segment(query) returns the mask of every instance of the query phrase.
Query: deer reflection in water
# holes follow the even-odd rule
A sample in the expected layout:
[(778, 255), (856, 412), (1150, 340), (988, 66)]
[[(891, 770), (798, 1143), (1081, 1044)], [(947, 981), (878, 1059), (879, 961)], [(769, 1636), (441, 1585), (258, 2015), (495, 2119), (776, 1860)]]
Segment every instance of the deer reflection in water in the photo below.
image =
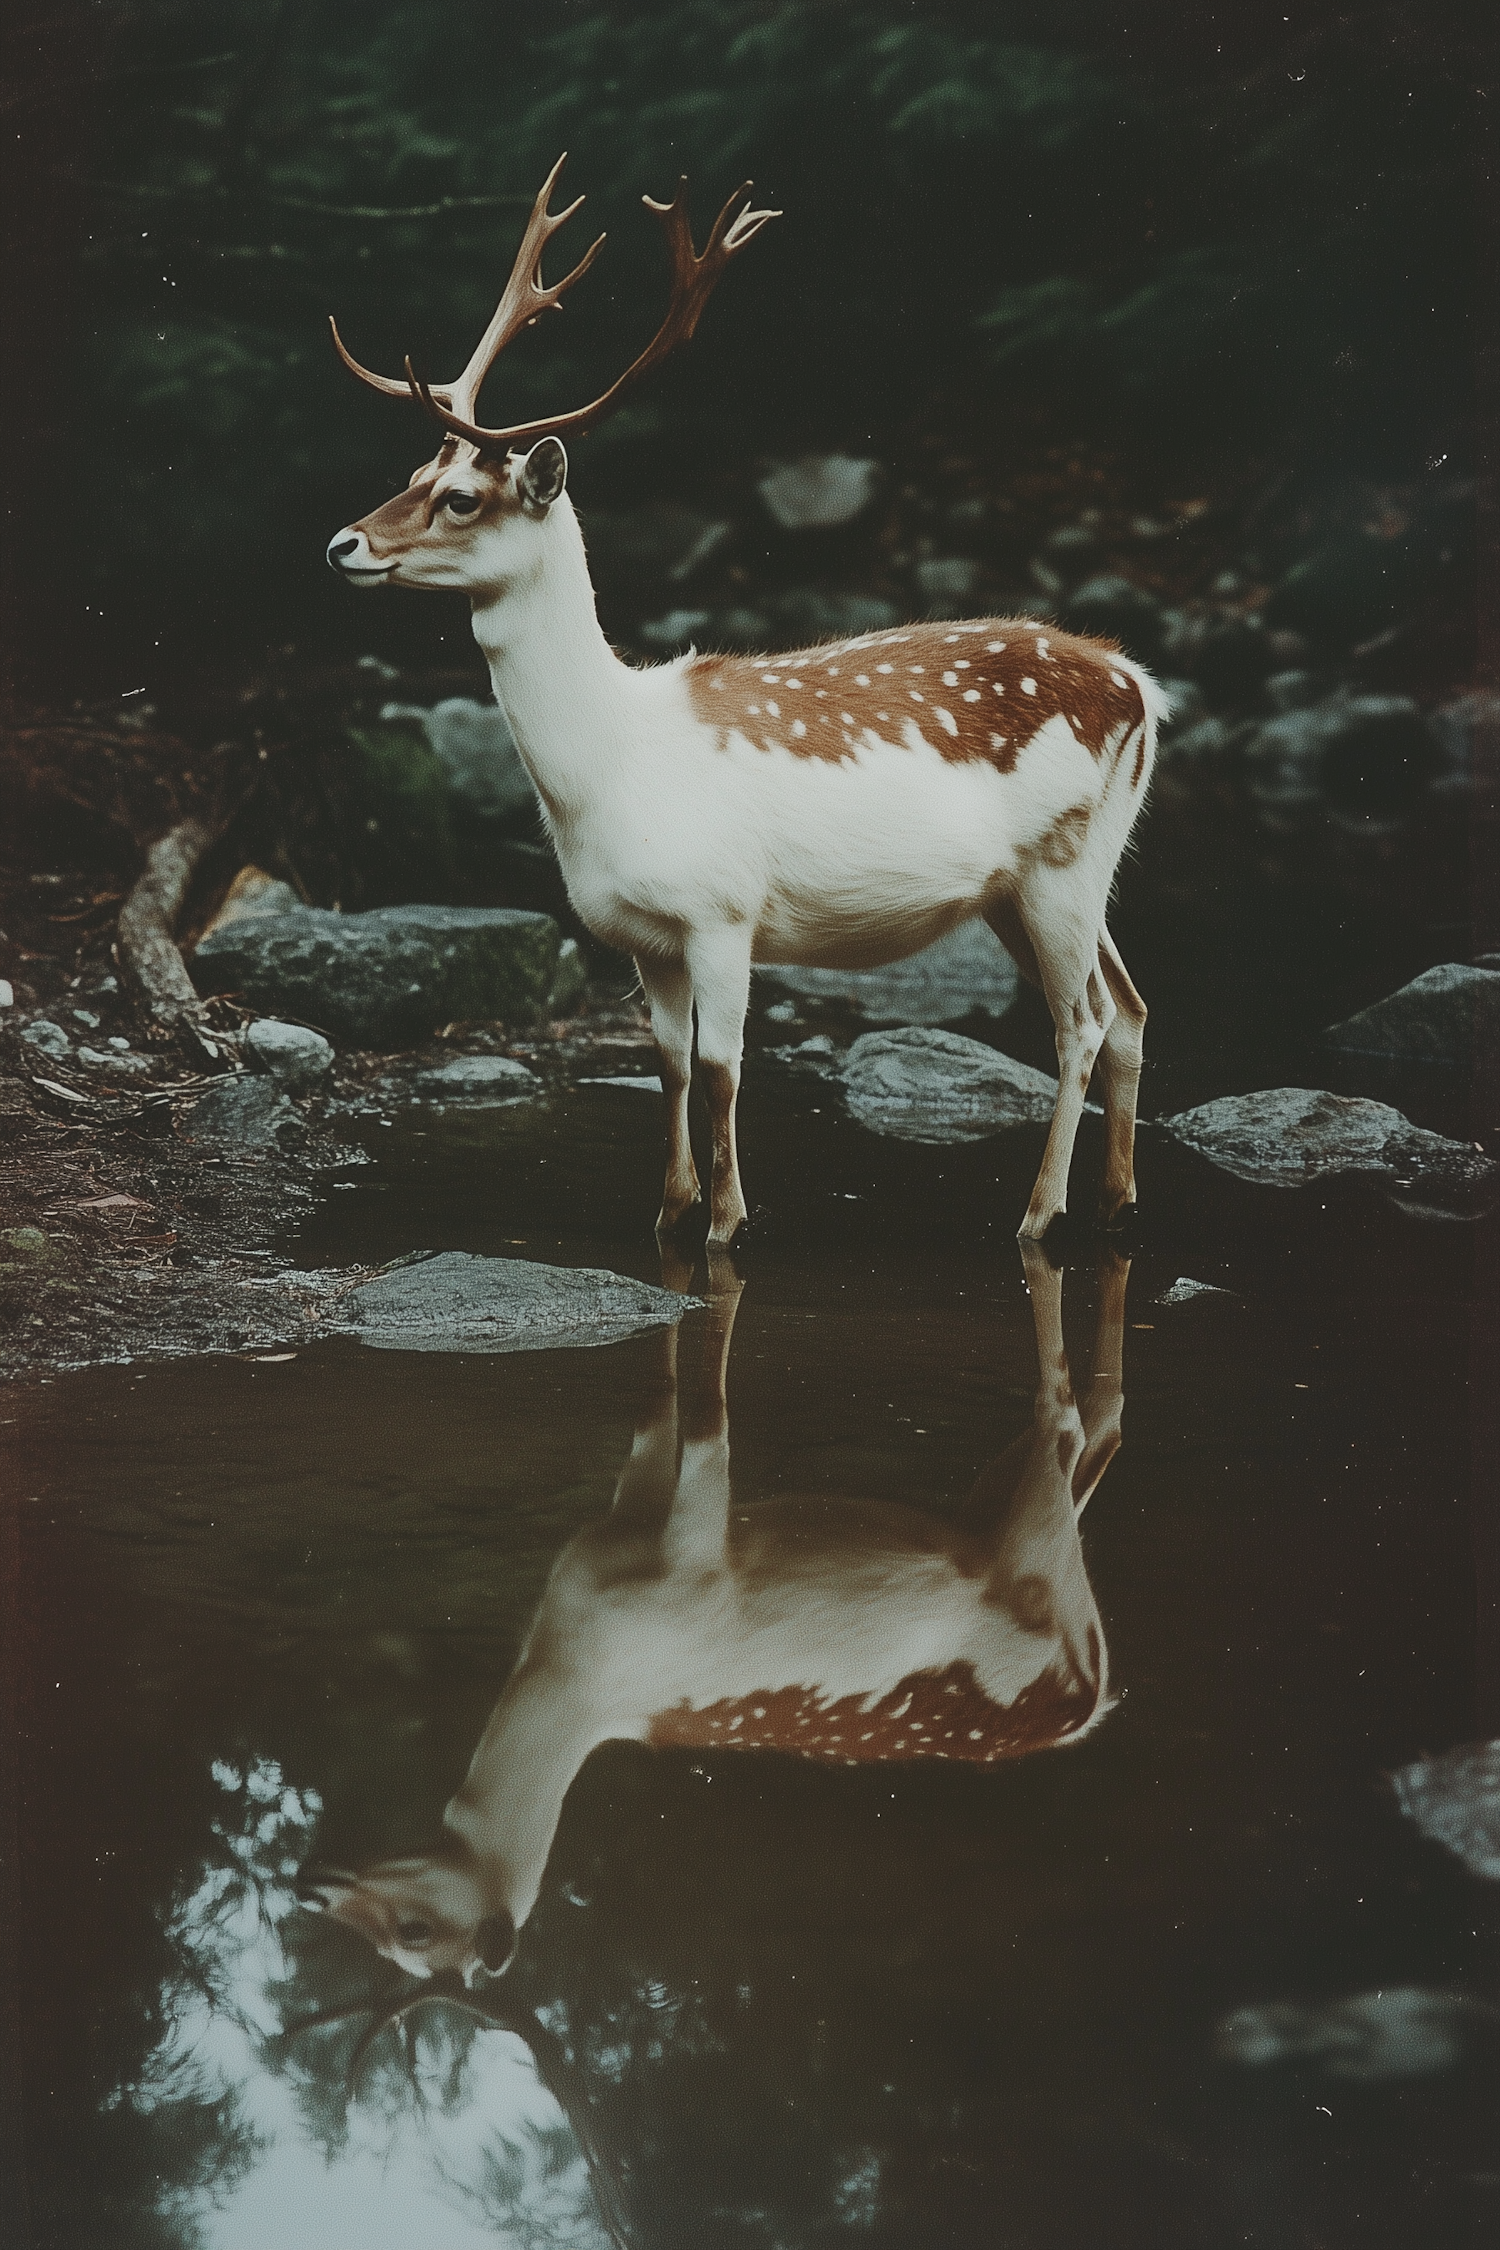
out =
[(444, 1841), (428, 1854), (377, 1863), (357, 1874), (310, 1866), (297, 1895), (351, 1926), (409, 1974), (475, 1985), (482, 1971), (503, 1971), (537, 1897), (567, 1791), (589, 1754), (602, 1743), (778, 1750), (838, 1763), (948, 1758), (991, 1763), (1079, 1740), (1108, 1709), (1107, 1654), (1079, 1540), (1079, 1518), (1120, 1442), (1126, 1261), (1112, 1256), (1102, 1270), (1093, 1373), (1080, 1405), (1071, 1383), (1062, 1327), (1062, 1276), (1038, 1246), (1023, 1249), (1041, 1372), (1032, 1427), (980, 1472), (959, 1527), (913, 1507), (874, 1501), (779, 1498), (743, 1506), (731, 1497), (726, 1372), (740, 1285), (715, 1288), (705, 1319), (702, 1392), (679, 1399), (676, 1331), (663, 1335), (664, 1381), (621, 1473), (610, 1513), (579, 1531), (558, 1556), (520, 1657), (444, 1818)]

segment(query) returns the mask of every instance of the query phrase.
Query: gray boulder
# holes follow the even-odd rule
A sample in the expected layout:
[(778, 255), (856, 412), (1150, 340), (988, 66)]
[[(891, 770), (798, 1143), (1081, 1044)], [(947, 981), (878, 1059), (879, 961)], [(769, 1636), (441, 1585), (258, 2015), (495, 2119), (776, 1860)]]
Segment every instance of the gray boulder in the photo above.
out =
[(40, 1053), (55, 1059), (62, 1059), (72, 1053), (71, 1042), (62, 1027), (50, 1019), (40, 1018), (22, 1028), (20, 1038)]
[(857, 1120), (875, 1133), (937, 1145), (978, 1139), (1017, 1125), (1044, 1125), (1050, 1122), (1057, 1092), (1056, 1080), (978, 1042), (939, 1030), (916, 1028), (886, 1033), (871, 1033), (856, 1041), (845, 1058), (842, 1072), (848, 1108)]
[(807, 1001), (847, 1005), (871, 1025), (941, 1025), (975, 1013), (998, 1019), (1012, 1007), (1018, 988), (1018, 973), (1009, 954), (981, 920), (966, 922), (921, 952), (877, 969), (851, 970), (770, 965), (757, 970), (758, 983)]
[(191, 968), (200, 993), (233, 992), (258, 1008), (308, 1019), (349, 1044), (390, 1049), (415, 1043), (452, 1021), (532, 1021), (551, 1004), (559, 968), (561, 937), (549, 916), (514, 910), (412, 904), (347, 915), (290, 903), (276, 911), (248, 910), (219, 920), (199, 943)]
[(408, 720), (420, 728), (445, 774), (450, 789), (466, 808), (488, 819), (506, 819), (533, 810), (536, 796), (504, 713), (496, 704), (455, 696), (430, 707), (389, 703), (379, 714), (384, 722)]
[(1303, 1088), (1280, 1088), (1221, 1098), (1164, 1121), (1165, 1129), (1221, 1169), (1257, 1186), (1300, 1187), (1345, 1174), (1370, 1174), (1391, 1187), (1468, 1191), (1492, 1180), (1498, 1168), (1472, 1147), (1413, 1126), (1398, 1110), (1377, 1102)]
[(1422, 1758), (1395, 1772), (1390, 1779), (1401, 1811), (1427, 1837), (1449, 1849), (1473, 1875), (1500, 1882), (1500, 1740), (1462, 1745), (1434, 1757)]
[(571, 1269), (446, 1251), (402, 1260), (354, 1288), (344, 1303), (342, 1324), (364, 1343), (387, 1350), (505, 1353), (523, 1350), (591, 1347), (613, 1343), (645, 1329), (674, 1324), (699, 1301), (600, 1269)]
[(495, 1103), (527, 1098), (541, 1091), (541, 1080), (521, 1062), (505, 1057), (477, 1055), (460, 1057), (440, 1067), (422, 1073), (417, 1082), (419, 1094), (427, 1100)]
[(1448, 962), (1427, 970), (1403, 987), (1331, 1028), (1325, 1037), (1342, 1052), (1408, 1061), (1446, 1063), (1464, 1068), (1500, 1066), (1500, 970)]
[(807, 456), (776, 464), (756, 488), (768, 513), (781, 529), (791, 530), (834, 528), (852, 521), (873, 499), (879, 483), (879, 464), (874, 460), (834, 454), (823, 456)]
[(335, 1052), (328, 1040), (306, 1026), (287, 1023), (271, 1018), (260, 1018), (250, 1024), (244, 1033), (243, 1044), (248, 1062), (291, 1094), (309, 1093), (322, 1083), (332, 1067)]
[(249, 1074), (229, 1079), (205, 1093), (193, 1109), (187, 1130), (194, 1140), (218, 1140), (246, 1147), (276, 1146), (283, 1128), (303, 1124), (298, 1112), (272, 1078)]

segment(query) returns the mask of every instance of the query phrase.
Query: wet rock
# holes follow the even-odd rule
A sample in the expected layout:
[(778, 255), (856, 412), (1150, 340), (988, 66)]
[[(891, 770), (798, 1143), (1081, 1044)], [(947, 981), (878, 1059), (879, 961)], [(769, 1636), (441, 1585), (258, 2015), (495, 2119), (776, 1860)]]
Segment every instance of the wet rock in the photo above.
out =
[(279, 1146), (279, 1136), (286, 1127), (302, 1125), (300, 1115), (274, 1080), (264, 1076), (247, 1074), (227, 1080), (204, 1094), (193, 1109), (186, 1131), (193, 1140), (219, 1140), (247, 1147)]
[(403, 1260), (351, 1290), (342, 1315), (346, 1327), (363, 1342), (381, 1349), (502, 1353), (522, 1350), (591, 1347), (615, 1342), (642, 1330), (676, 1323), (698, 1300), (598, 1269), (562, 1268), (447, 1251)]
[(1155, 661), (1161, 651), (1163, 626), (1160, 606), (1150, 593), (1119, 575), (1104, 574), (1084, 580), (1061, 605), (1061, 621), (1072, 631), (1089, 636), (1117, 640), (1130, 655), (1148, 663)]
[(1390, 1776), (1400, 1810), (1425, 1836), (1447, 1848), (1476, 1876), (1500, 1882), (1500, 1740), (1459, 1746), (1437, 1756), (1419, 1759)]
[(1017, 1125), (1044, 1125), (1050, 1122), (1057, 1091), (1055, 1080), (983, 1044), (942, 1030), (916, 1028), (867, 1035), (856, 1041), (845, 1058), (842, 1073), (849, 1111), (873, 1132), (924, 1143), (943, 1144), (978, 1139)]
[(496, 1103), (528, 1098), (541, 1090), (541, 1080), (521, 1062), (505, 1057), (477, 1055), (460, 1057), (447, 1064), (421, 1074), (416, 1084), (421, 1097), (427, 1100)]
[(1345, 1174), (1368, 1174), (1391, 1186), (1462, 1194), (1488, 1185), (1499, 1169), (1473, 1147), (1412, 1126), (1398, 1110), (1377, 1102), (1303, 1088), (1280, 1088), (1222, 1098), (1163, 1121), (1166, 1131), (1222, 1169), (1257, 1186), (1300, 1187)]
[(420, 731), (442, 771), (449, 790), (466, 808), (489, 820), (532, 814), (536, 797), (504, 713), (497, 705), (468, 698), (448, 698), (430, 707), (389, 703), (381, 711), (381, 721), (388, 725), (404, 723)]
[(793, 1072), (825, 1079), (838, 1076), (841, 1068), (840, 1060), (832, 1039), (825, 1035), (817, 1035), (795, 1045), (767, 1050), (768, 1057)]
[(879, 483), (879, 464), (873, 460), (836, 454), (805, 457), (776, 464), (756, 488), (772, 520), (783, 530), (836, 528), (852, 521), (873, 500)]
[(877, 969), (849, 970), (771, 965), (757, 970), (757, 982), (775, 991), (792, 994), (805, 1001), (846, 1006), (872, 1025), (938, 1025), (978, 1014), (998, 1020), (1015, 1001), (1019, 979), (1011, 957), (985, 924), (976, 919), (965, 923), (919, 953)]
[(392, 1048), (416, 1043), (451, 1021), (532, 1021), (550, 1005), (562, 956), (560, 932), (550, 917), (525, 911), (413, 904), (348, 915), (296, 905), (274, 913), (254, 910), (220, 921), (201, 939), (190, 968), (201, 993), (234, 992), (254, 1006), (308, 1020), (353, 1045)]
[(1215, 2035), (1215, 2050), (1223, 2061), (1240, 2067), (1263, 2068), (1292, 2064), (1310, 2065), (1326, 2077), (1372, 2084), (1394, 2082), (1441, 2073), (1460, 2063), (1475, 2031), (1485, 2019), (1486, 2009), (1457, 1995), (1414, 1987), (1394, 1987), (1317, 2005), (1278, 2003), (1240, 2008), (1220, 2021)]
[(263, 1017), (251, 1023), (242, 1037), (247, 1060), (291, 1094), (310, 1093), (322, 1083), (332, 1067), (335, 1052), (328, 1041), (308, 1027)]
[(40, 1018), (22, 1028), (20, 1038), (41, 1053), (57, 1060), (71, 1055), (71, 1042), (62, 1027), (50, 1019)]
[(1427, 970), (1403, 987), (1331, 1028), (1326, 1035), (1330, 1044), (1345, 1053), (1414, 1062), (1432, 1062), (1491, 1071), (1500, 1069), (1500, 970), (1450, 963)]
[(9, 980), (0, 978), (0, 1008), (8, 1008), (14, 1005), (15, 999), (14, 989)]
[(1239, 1301), (1234, 1292), (1184, 1276), (1178, 1278), (1150, 1301), (1158, 1307), (1173, 1307), (1190, 1303), (1216, 1299), (1226, 1303)]

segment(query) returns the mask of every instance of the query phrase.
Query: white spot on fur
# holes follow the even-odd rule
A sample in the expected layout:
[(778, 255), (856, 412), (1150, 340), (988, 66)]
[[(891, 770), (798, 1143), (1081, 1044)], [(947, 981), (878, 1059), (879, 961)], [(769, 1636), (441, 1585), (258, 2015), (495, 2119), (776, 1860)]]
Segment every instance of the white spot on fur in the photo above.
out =
[(975, 688), (969, 688), (964, 691), (963, 700), (970, 703), (976, 702), (980, 700), (979, 690)]
[(860, 673), (856, 678), (855, 684), (863, 688), (867, 688), (872, 684), (868, 674)]
[(992, 749), (999, 749), (1005, 747), (1008, 738), (993, 732), (990, 737), (990, 745)]
[(724, 689), (725, 684), (722, 678), (716, 677), (709, 683), (714, 691), (721, 691)]
[(881, 674), (891, 674), (895, 668), (889, 663), (883, 663), (876, 666), (876, 671)]
[(1123, 688), (1128, 684), (1125, 677), (1112, 669), (1109, 676), (1112, 682), (1118, 687)]
[(799, 738), (805, 736), (807, 730), (804, 722), (799, 719), (793, 721), (791, 730), (794, 737)]
[(951, 736), (956, 737), (959, 731), (957, 722), (952, 713), (941, 707), (935, 707), (937, 717)]
[(994, 694), (1003, 695), (1005, 691), (1003, 682), (996, 681), (991, 683)]
[(760, 716), (761, 708), (759, 704), (752, 703), (748, 707), (749, 715)]
[(851, 726), (855, 723), (852, 714), (845, 712), (840, 714), (842, 722), (845, 726)]
[(800, 679), (788, 678), (785, 683), (789, 689), (800, 689), (802, 685)]
[(910, 672), (914, 675), (921, 675), (925, 669), (924, 665), (915, 664), (909, 667)]
[(944, 685), (951, 687), (958, 686), (957, 671), (949, 670), (943, 673), (942, 680)]
[(1031, 696), (1035, 696), (1037, 692), (1037, 684), (1034, 678), (1023, 678), (1021, 685), (1022, 692)]
[(781, 714), (779, 704), (774, 701), (768, 701), (765, 707), (768, 714), (775, 718), (779, 718)]
[(1008, 645), (1003, 641), (991, 641), (986, 644), (988, 653), (993, 654), (1002, 652)]
[(921, 692), (916, 690), (909, 690), (910, 698), (920, 703), (924, 701), (925, 699)]
[(1049, 644), (1045, 636), (1037, 639), (1035, 646), (1037, 655), (1042, 658), (1050, 660)]

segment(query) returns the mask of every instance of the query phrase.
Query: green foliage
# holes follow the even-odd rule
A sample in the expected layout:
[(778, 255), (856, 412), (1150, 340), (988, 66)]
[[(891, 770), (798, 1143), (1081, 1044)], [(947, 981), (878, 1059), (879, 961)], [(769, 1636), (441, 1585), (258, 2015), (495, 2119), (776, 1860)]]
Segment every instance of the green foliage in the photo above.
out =
[(585, 447), (579, 476), (635, 497), (645, 476), (690, 483), (701, 464), (809, 442), (875, 442), (957, 384), (1013, 401), (1019, 389), (1108, 418), (1126, 401), (1161, 430), (1236, 425), (1250, 443), (1297, 422), (1388, 445), (1415, 421), (1461, 407), (1465, 342), (1467, 99), (1462, 18), (1397, 0), (1342, 14), (1330, 3), (1204, 32), (1201, 12), (1154, 0), (1124, 29), (1100, 0), (1059, 12), (1018, 0), (760, 0), (647, 0), (633, 7), (485, 0), (103, 0), (107, 34), (88, 198), (80, 409), (99, 433), (112, 473), (91, 479), (93, 597), (130, 602), (132, 580), (236, 619), (248, 594), (271, 623), (315, 632), (330, 600), (319, 564), (327, 533), (395, 488), (429, 447), (417, 413), (358, 390), (327, 347), (329, 310), (361, 359), (394, 373), (407, 350), (433, 376), (461, 363), (490, 310), (526, 206), (560, 148), (571, 148), (570, 186), (609, 239), (602, 261), (559, 318), (519, 343), (490, 384), (489, 410), (525, 416), (590, 396), (639, 346), (664, 298), (662, 248), (637, 199), (690, 174), (700, 237), (721, 197), (745, 174), (787, 214), (737, 270), (691, 351)]

